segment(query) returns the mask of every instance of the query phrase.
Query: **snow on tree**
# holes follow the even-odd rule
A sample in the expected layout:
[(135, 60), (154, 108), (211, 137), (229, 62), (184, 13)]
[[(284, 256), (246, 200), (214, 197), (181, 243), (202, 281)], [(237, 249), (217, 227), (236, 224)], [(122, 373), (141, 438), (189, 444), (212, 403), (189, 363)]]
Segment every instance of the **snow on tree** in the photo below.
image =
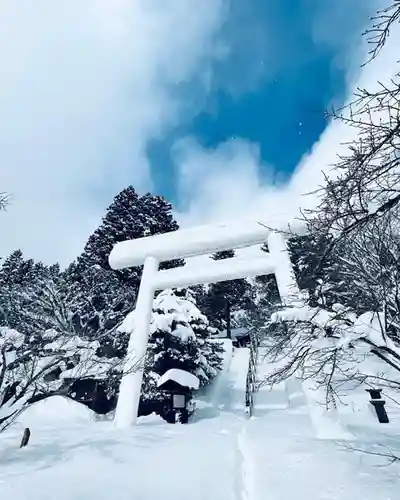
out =
[(327, 405), (334, 404), (340, 399), (341, 391), (348, 391), (360, 384), (373, 384), (378, 382), (380, 386), (393, 387), (400, 390), (400, 383), (398, 376), (400, 369), (400, 347), (386, 335), (384, 313), (369, 311), (359, 315), (340, 304), (334, 304), (331, 310), (307, 306), (287, 308), (273, 313), (271, 320), (272, 327), (269, 335), (265, 339), (263, 345), (269, 347), (268, 356), (275, 367), (264, 382), (271, 384), (278, 383), (292, 376), (314, 380), (318, 387), (324, 387)]
[(353, 310), (359, 314), (369, 311), (384, 311), (385, 330), (389, 336), (398, 342), (400, 341), (400, 291), (399, 287), (400, 279), (400, 235), (398, 231), (398, 215), (396, 211), (381, 217), (378, 221), (371, 221), (365, 229), (352, 237), (350, 241), (345, 237), (342, 249), (338, 256), (340, 276), (347, 289), (345, 305), (351, 306)]
[(262, 344), (268, 347), (268, 356), (275, 361), (275, 369), (269, 376), (267, 382), (274, 383), (294, 375), (306, 379), (315, 379), (324, 392), (328, 403), (333, 403), (340, 399), (342, 391), (350, 391), (356, 384), (388, 386), (400, 391), (400, 383), (396, 382), (400, 370), (399, 331), (399, 259), (400, 241), (397, 210), (371, 221), (363, 229), (343, 238), (330, 249), (334, 237), (313, 233), (305, 237), (295, 237), (288, 241), (294, 266), (300, 284), (307, 293), (304, 308), (276, 311), (272, 316), (273, 321), (267, 319), (261, 329), (264, 336)]
[[(148, 235), (176, 230), (178, 226), (171, 213), (172, 206), (161, 197), (149, 194), (139, 197), (133, 187), (129, 186), (117, 195), (108, 209), (98, 229), (90, 236), (82, 254), (78, 258), (63, 274), (63, 295), (72, 319), (76, 333), (86, 338), (96, 338), (100, 340), (105, 356), (114, 356), (117, 348), (120, 358), (125, 355), (128, 340), (126, 335), (119, 333), (117, 328), (134, 306), (141, 276), (140, 267), (119, 271), (112, 271), (108, 264), (108, 257), (115, 243)], [(174, 261), (169, 263), (165, 263), (165, 267), (179, 265), (182, 261)]]
[(6, 259), (0, 269), (0, 325), (16, 329), (22, 333), (32, 335), (36, 332), (41, 332), (53, 326), (53, 320), (52, 311), (48, 309), (43, 301), (49, 287), (57, 281), (59, 274), (59, 265), (46, 266), (40, 262), (35, 263), (32, 259), (25, 260), (21, 251), (17, 250)]
[[(73, 335), (81, 342), (90, 342), (96, 340), (96, 361), (110, 364), (114, 359), (119, 358), (119, 365), (125, 353), (127, 341), (126, 335), (119, 334), (116, 328), (130, 309), (135, 298), (128, 286), (119, 283), (113, 272), (104, 270), (98, 266), (92, 266), (79, 275), (79, 281), (68, 280), (69, 274), (60, 274), (58, 266), (47, 267), (40, 263), (35, 263), (31, 260), (25, 260), (21, 252), (17, 251), (8, 258), (0, 270), (0, 325), (16, 330), (27, 337), (30, 343), (35, 342), (38, 346), (42, 346), (44, 331), (54, 331), (68, 339)], [(70, 380), (70, 391), (65, 392), (78, 400), (83, 401), (97, 411), (105, 412), (111, 410), (115, 403), (122, 367), (117, 365), (113, 370), (109, 370), (106, 377), (94, 378), (93, 374), (89, 377), (76, 377)]]
[[(399, 257), (398, 253), (399, 223), (399, 125), (398, 114), (400, 94), (399, 70), (394, 67), (389, 77), (377, 74), (377, 83), (369, 88), (358, 88), (352, 103), (333, 113), (333, 118), (357, 133), (347, 150), (341, 153), (318, 193), (320, 202), (316, 209), (304, 212), (309, 234), (306, 238), (293, 238), (289, 244), (301, 288), (308, 291), (308, 312), (301, 320), (291, 321), (287, 318), (269, 330), (270, 351), (278, 356), (285, 350), (288, 355), (279, 376), (284, 376), (296, 369), (316, 375), (329, 393), (332, 388), (334, 378), (366, 380), (362, 355), (357, 354), (362, 347), (368, 350), (368, 359), (378, 359), (381, 366), (394, 371), (395, 377), (385, 375), (378, 381), (385, 383), (398, 380), (399, 362), (397, 347), (399, 336), (398, 279)], [(392, 3), (377, 14), (367, 36), (372, 45), (371, 57), (376, 58), (399, 18), (400, 8)], [(359, 318), (372, 322), (372, 317), (380, 322), (380, 333), (372, 340), (370, 334), (357, 335)], [(352, 341), (343, 343), (341, 339), (353, 337)], [(327, 318), (323, 324), (321, 318)]]
[(157, 402), (162, 403), (166, 397), (157, 385), (160, 376), (169, 370), (174, 369), (182, 370), (192, 374), (199, 378), (201, 385), (208, 384), (218, 372), (221, 367), (222, 359), (222, 346), (210, 339), (212, 331), (205, 316), (200, 313), (190, 292), (183, 290), (176, 291), (167, 290), (160, 293), (154, 300), (153, 311), (150, 328), (151, 335), (149, 341), (146, 358), (142, 389), (141, 407), (151, 401), (157, 411)]
[(202, 356), (207, 363), (201, 368), (204, 372), (195, 374), (207, 382), (216, 376), (221, 367), (224, 351), (222, 345), (211, 337), (216, 334), (216, 329), (211, 327), (210, 323), (205, 315), (201, 313), (196, 304), (196, 300), (194, 295), (190, 289), (182, 289), (174, 292), (176, 296), (182, 299), (181, 306), (185, 313), (188, 322), (193, 331), (199, 345)]
[[(75, 272), (79, 273), (91, 266), (97, 265), (106, 270), (110, 270), (108, 258), (114, 245), (122, 241), (135, 239), (154, 234), (173, 231), (179, 228), (172, 215), (172, 206), (162, 197), (154, 196), (149, 193), (140, 198), (133, 187), (129, 186), (118, 194), (108, 208), (100, 225), (89, 238), (82, 254), (78, 257)], [(121, 282), (125, 282), (130, 285), (136, 294), (140, 281), (141, 269), (137, 267), (114, 272)], [(183, 264), (180, 260), (164, 264), (165, 268)]]
[[(221, 330), (226, 328), (226, 318), (229, 313), (233, 314), (238, 311), (243, 310), (251, 310), (254, 306), (254, 291), (250, 282), (245, 279), (237, 279), (235, 280), (225, 281), (209, 284), (207, 288), (202, 290), (196, 289), (196, 296), (199, 307), (209, 320), (212, 326)], [(232, 249), (225, 251), (217, 252), (210, 257), (214, 260), (219, 260), (233, 258), (236, 254)]]
[(126, 347), (126, 340), (119, 335), (116, 327), (120, 324), (131, 309), (136, 297), (134, 292), (130, 286), (120, 282), (113, 271), (104, 269), (98, 265), (94, 265), (77, 274), (71, 279), (66, 274), (61, 286), (63, 298), (68, 309), (72, 324), (75, 332), (84, 338), (98, 339), (104, 347), (122, 349), (122, 356)]
[(0, 432), (13, 422), (16, 417), (32, 403), (50, 395), (59, 394), (67, 395), (71, 383), (78, 378), (82, 379), (92, 377), (99, 378), (108, 377), (108, 373), (118, 365), (119, 360), (109, 360), (105, 362), (96, 355), (99, 343), (85, 341), (74, 335), (68, 335), (52, 330), (45, 331), (39, 338), (37, 334), (33, 337), (9, 328), (0, 327)]
[[(74, 332), (82, 338), (88, 340), (97, 340), (99, 344), (98, 355), (106, 359), (117, 357), (121, 359), (125, 356), (129, 338), (119, 327), (127, 315), (134, 307), (141, 277), (141, 268), (137, 267), (119, 271), (111, 270), (108, 263), (109, 255), (115, 243), (126, 240), (140, 238), (144, 236), (177, 230), (178, 226), (172, 215), (172, 207), (164, 198), (149, 194), (139, 197), (133, 187), (129, 186), (117, 195), (108, 209), (100, 225), (89, 238), (83, 252), (75, 262), (71, 264), (63, 274), (59, 286), (61, 296)], [(101, 382), (102, 390), (111, 402), (116, 400), (121, 373), (113, 373), (108, 383)], [(80, 385), (78, 380), (73, 389), (76, 394), (84, 392), (89, 383), (85, 380)], [(162, 269), (184, 264), (181, 259), (161, 264)]]

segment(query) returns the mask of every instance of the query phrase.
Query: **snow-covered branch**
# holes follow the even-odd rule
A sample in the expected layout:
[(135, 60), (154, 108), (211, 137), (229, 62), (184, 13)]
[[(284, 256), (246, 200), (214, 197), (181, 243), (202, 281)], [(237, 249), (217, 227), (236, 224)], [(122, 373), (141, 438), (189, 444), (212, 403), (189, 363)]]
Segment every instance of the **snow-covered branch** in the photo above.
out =
[(28, 406), (33, 401), (54, 394), (67, 394), (70, 384), (79, 379), (92, 378), (99, 380), (107, 378), (111, 373), (121, 371), (121, 360), (98, 358), (97, 353), (100, 344), (96, 341), (85, 341), (76, 336), (61, 334), (55, 330), (47, 330), (40, 339), (36, 336), (32, 339), (18, 331), (2, 327), (0, 331), (0, 431), (10, 424), (16, 416)]
[[(336, 303), (331, 311), (316, 307), (303, 306), (283, 309), (272, 314), (269, 333), (264, 342), (268, 347), (268, 357), (273, 360), (275, 368), (264, 382), (271, 384), (277, 383), (295, 375), (305, 380), (311, 378), (321, 387), (325, 388), (327, 402), (333, 402), (340, 397), (341, 388), (357, 385), (379, 376), (381, 385), (400, 387), (398, 376), (400, 371), (400, 347), (387, 336), (384, 327), (385, 323), (383, 313), (367, 312), (358, 316), (341, 305)], [(379, 365), (371, 361), (371, 357), (379, 360)]]

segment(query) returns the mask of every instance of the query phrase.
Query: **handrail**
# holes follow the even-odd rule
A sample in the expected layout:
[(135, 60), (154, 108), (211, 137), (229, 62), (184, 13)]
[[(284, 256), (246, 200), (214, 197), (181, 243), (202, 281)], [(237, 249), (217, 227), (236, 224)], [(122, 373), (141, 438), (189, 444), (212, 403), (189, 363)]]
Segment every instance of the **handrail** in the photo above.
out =
[(249, 358), (249, 363), (246, 381), (245, 403), (246, 411), (250, 418), (253, 414), (254, 402), (254, 394), (256, 391), (256, 378), (257, 366), (258, 354), (259, 340), (257, 336), (254, 331), (250, 333), (250, 345), (249, 349), (250, 353)]

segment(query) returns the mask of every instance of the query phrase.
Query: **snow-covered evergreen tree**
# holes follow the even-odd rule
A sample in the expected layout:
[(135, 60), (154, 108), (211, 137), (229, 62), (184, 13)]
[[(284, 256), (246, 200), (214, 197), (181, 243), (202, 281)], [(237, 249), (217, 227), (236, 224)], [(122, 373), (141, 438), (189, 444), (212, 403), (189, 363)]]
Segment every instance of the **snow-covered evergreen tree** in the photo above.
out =
[(136, 297), (134, 292), (130, 286), (120, 282), (112, 270), (107, 270), (98, 265), (94, 265), (76, 274), (72, 279), (66, 274), (62, 283), (62, 292), (75, 332), (84, 338), (95, 338), (105, 345), (113, 345), (118, 349), (122, 347), (119, 343), (121, 336), (117, 334), (116, 328), (132, 308)]
[[(200, 309), (210, 322), (212, 326), (218, 329), (222, 329), (226, 328), (226, 322), (227, 308), (229, 307), (230, 312), (233, 316), (237, 311), (243, 310), (248, 311), (254, 308), (254, 298), (255, 300), (254, 290), (251, 283), (245, 279), (238, 279), (234, 280), (226, 281), (211, 284), (204, 290), (204, 294), (200, 291), (195, 295)], [(214, 260), (219, 260), (233, 258), (236, 253), (232, 250), (228, 250), (215, 253), (210, 257)]]
[[(141, 267), (118, 271), (111, 270), (108, 264), (108, 257), (114, 245), (118, 242), (175, 230), (179, 228), (171, 213), (172, 206), (163, 198), (149, 194), (139, 197), (133, 187), (129, 186), (115, 197), (99, 227), (89, 238), (83, 252), (74, 263), (70, 265), (63, 276), (64, 282), (65, 299), (72, 316), (76, 331), (81, 335), (102, 339), (102, 345), (115, 345), (123, 356), (126, 343), (121, 336), (116, 337), (115, 329), (134, 306), (141, 276)], [(169, 263), (165, 263), (164, 267), (182, 265), (182, 261), (174, 261)], [(107, 332), (111, 333), (107, 341)]]
[[(154, 196), (149, 193), (140, 198), (133, 187), (129, 186), (118, 194), (108, 208), (100, 225), (89, 238), (82, 254), (78, 257), (76, 265), (70, 271), (81, 273), (94, 265), (98, 265), (105, 270), (110, 270), (108, 258), (114, 245), (119, 242), (177, 230), (178, 226), (172, 215), (172, 205), (160, 196)], [(114, 271), (120, 281), (125, 283), (132, 287), (136, 293), (140, 282), (141, 271), (140, 267)], [(182, 261), (174, 261), (160, 266), (166, 268), (184, 264)]]
[(169, 370), (175, 368), (189, 372), (198, 377), (202, 385), (208, 384), (219, 371), (222, 361), (222, 347), (210, 338), (212, 331), (205, 316), (201, 314), (195, 303), (193, 296), (186, 290), (175, 292), (167, 290), (158, 295), (154, 301), (151, 323), (151, 335), (148, 347), (142, 392), (142, 402), (153, 401), (156, 408), (158, 402), (162, 402), (166, 397), (157, 387), (157, 381), (159, 377)]
[[(73, 264), (63, 273), (61, 287), (62, 297), (74, 330), (81, 338), (99, 341), (98, 355), (105, 358), (124, 357), (129, 337), (117, 328), (126, 316), (134, 307), (141, 277), (141, 267), (118, 271), (111, 270), (108, 264), (108, 257), (114, 245), (118, 242), (176, 230), (178, 226), (172, 215), (172, 207), (164, 198), (149, 194), (139, 197), (133, 187), (129, 186), (117, 195), (108, 209), (100, 225), (89, 238), (83, 252)], [(110, 389), (115, 399), (118, 385), (114, 379), (121, 375), (113, 374), (110, 384)], [(183, 261), (171, 261), (160, 266), (165, 268), (181, 265)]]
[(47, 266), (40, 262), (35, 263), (32, 259), (26, 260), (21, 251), (17, 250), (6, 258), (0, 270), (0, 326), (16, 329), (24, 334), (32, 336), (53, 326), (53, 315), (43, 300), (47, 293), (49, 287), (52, 287), (59, 277), (59, 265)]
[(190, 289), (181, 289), (174, 292), (176, 296), (181, 299), (181, 306), (185, 313), (188, 323), (192, 329), (200, 348), (201, 354), (204, 359), (201, 368), (196, 374), (201, 381), (204, 380), (204, 383), (207, 383), (215, 377), (220, 369), (223, 355), (223, 349), (221, 343), (213, 338), (216, 332), (215, 328), (211, 327), (210, 323), (205, 315), (201, 313), (196, 304), (195, 296)]

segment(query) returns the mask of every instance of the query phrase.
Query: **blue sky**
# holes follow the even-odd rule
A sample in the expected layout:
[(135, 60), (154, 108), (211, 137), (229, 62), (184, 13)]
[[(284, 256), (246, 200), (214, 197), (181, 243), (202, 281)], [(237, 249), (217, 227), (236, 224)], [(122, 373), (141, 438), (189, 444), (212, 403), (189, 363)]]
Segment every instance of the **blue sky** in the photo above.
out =
[[(177, 190), (179, 172), (174, 164), (171, 152), (173, 144), (182, 137), (193, 136), (204, 148), (215, 148), (220, 144), (233, 138), (238, 137), (259, 145), (261, 157), (260, 176), (270, 181), (272, 171), (276, 182), (286, 182), (303, 155), (307, 153), (328, 124), (324, 113), (335, 103), (341, 104), (347, 89), (347, 76), (346, 53), (363, 30), (369, 13), (365, 7), (360, 8), (361, 2), (342, 0), (291, 0), (290, 4), (279, 0), (249, 0), (245, 2), (236, 0), (232, 2), (225, 22), (217, 36), (229, 49), (227, 55), (213, 64), (213, 75), (208, 92), (201, 96), (201, 107), (192, 114), (188, 111), (177, 129), (171, 131), (164, 137), (151, 142), (148, 149), (155, 190), (170, 199), (178, 208), (185, 205)], [(325, 40), (316, 25), (326, 25), (330, 16), (335, 25), (335, 34), (328, 28)], [(196, 101), (195, 92), (191, 94), (186, 87), (187, 94)]]
[(331, 126), (325, 121), (324, 112), (333, 103), (341, 103), (361, 77), (360, 67), (365, 55), (360, 36), (370, 16), (385, 0), (112, 0), (26, 0), (22, 2), (0, 2), (0, 52), (3, 58), (0, 72), (0, 189), (12, 193), (12, 204), (1, 220), (0, 256), (20, 247), (27, 255), (48, 262), (68, 263), (79, 253), (117, 192), (131, 183), (142, 193), (148, 190), (171, 199), (180, 224), (189, 225), (252, 213), (265, 213), (285, 207), (284, 191), (305, 163), (314, 165), (309, 184), (299, 184), (298, 193), (315, 186), (317, 174), (331, 162), (339, 141), (332, 139)]

